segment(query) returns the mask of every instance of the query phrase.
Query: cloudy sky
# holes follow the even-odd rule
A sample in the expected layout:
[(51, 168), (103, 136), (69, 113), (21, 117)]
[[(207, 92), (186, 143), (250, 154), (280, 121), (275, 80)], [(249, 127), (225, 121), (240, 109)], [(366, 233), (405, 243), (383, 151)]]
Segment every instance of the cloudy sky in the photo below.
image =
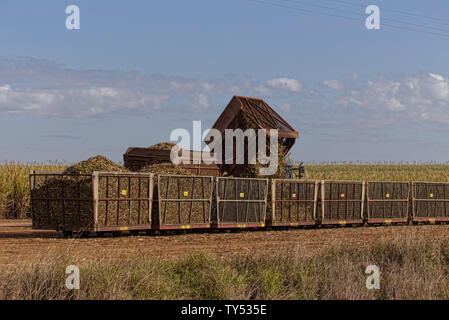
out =
[[(5, 0), (0, 3), (0, 155), (0, 161), (13, 160), (25, 162), (54, 160), (74, 162), (101, 153), (119, 162), (128, 146), (146, 146), (169, 140), (170, 132), (177, 128), (191, 129), (193, 120), (202, 120), (203, 129), (209, 128), (234, 94), (263, 98), (299, 131), (300, 137), (292, 151), (293, 159), (309, 161), (449, 161), (449, 3), (443, 0), (345, 1), (336, 0), (304, 1), (291, 0), (165, 1), (41, 1)], [(367, 30), (365, 26), (365, 7), (368, 3), (380, 6), (380, 30)], [(80, 30), (66, 30), (66, 6), (74, 4), (80, 8)]]

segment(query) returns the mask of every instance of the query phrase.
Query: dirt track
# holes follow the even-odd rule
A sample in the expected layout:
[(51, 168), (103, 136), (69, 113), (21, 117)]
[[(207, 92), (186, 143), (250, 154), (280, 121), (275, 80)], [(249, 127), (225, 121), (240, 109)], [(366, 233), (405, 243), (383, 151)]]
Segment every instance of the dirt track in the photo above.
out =
[(99, 238), (65, 239), (57, 232), (32, 230), (30, 221), (2, 221), (0, 225), (0, 265), (22, 263), (41, 262), (50, 256), (62, 252), (67, 252), (80, 259), (94, 259), (105, 258), (110, 259), (128, 257), (142, 254), (171, 259), (202, 251), (222, 256), (236, 254), (258, 254), (278, 252), (281, 247), (307, 255), (327, 247), (345, 244), (360, 246), (365, 246), (374, 241), (391, 239), (410, 236), (415, 239), (426, 237), (433, 239), (449, 239), (449, 225), (360, 227), (348, 227), (309, 229), (299, 229), (267, 231), (246, 231), (230, 233), (216, 233), (149, 236), (130, 236)]

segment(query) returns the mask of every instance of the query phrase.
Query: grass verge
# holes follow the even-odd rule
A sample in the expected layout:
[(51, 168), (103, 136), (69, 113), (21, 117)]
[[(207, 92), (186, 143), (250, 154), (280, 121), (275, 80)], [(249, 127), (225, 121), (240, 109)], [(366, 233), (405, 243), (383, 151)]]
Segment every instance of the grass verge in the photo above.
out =
[[(293, 252), (280, 251), (277, 255), (242, 256), (236, 255), (220, 258), (202, 253), (175, 260), (152, 259), (136, 252), (133, 259), (111, 261), (104, 259), (73, 261), (67, 253), (56, 253), (43, 259), (44, 263), (27, 266), (12, 266), (0, 271), (0, 299), (445, 299), (449, 298), (449, 241), (416, 240), (411, 236), (387, 242), (377, 242), (368, 247), (341, 247), (337, 246), (306, 256), (299, 251)], [(66, 275), (65, 268), (72, 263), (80, 267), (80, 290), (69, 290), (65, 288)], [(368, 265), (377, 265), (380, 270), (380, 290), (368, 290), (365, 285), (368, 275), (364, 271)]]

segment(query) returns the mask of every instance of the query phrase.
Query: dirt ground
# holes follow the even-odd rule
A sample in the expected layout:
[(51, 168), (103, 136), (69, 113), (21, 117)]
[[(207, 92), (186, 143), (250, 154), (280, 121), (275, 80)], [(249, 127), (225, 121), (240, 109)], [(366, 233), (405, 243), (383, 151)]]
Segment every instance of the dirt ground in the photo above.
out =
[(277, 252), (282, 249), (305, 255), (312, 254), (316, 251), (345, 244), (357, 246), (366, 246), (375, 241), (393, 239), (397, 237), (403, 237), (441, 239), (449, 239), (449, 225), (395, 226), (363, 227), (343, 227), (308, 229), (300, 229), (261, 231), (243, 231), (227, 233), (198, 233), (144, 236), (146, 235), (96, 238), (64, 239), (61, 234), (50, 231), (32, 230), (30, 221), (19, 221), (0, 221), (0, 265), (12, 265), (20, 263), (40, 263), (59, 253), (63, 252), (82, 260), (95, 259), (121, 259), (143, 254), (164, 259), (174, 259), (192, 253), (206, 252), (220, 256), (226, 256), (235, 254), (254, 255)]

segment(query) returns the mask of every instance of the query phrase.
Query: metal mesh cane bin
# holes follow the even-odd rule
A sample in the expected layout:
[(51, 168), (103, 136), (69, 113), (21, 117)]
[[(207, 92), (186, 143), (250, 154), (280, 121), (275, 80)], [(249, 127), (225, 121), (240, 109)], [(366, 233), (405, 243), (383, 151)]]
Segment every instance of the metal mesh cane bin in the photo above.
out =
[(316, 222), (316, 216), (318, 197), (319, 182), (314, 180), (278, 179), (272, 180), (271, 201), (271, 215), (270, 224), (273, 226), (287, 226), (314, 225)]
[(449, 221), (449, 183), (416, 182), (412, 182), (412, 195), (413, 217), (413, 222), (427, 221), (425, 222)]
[(159, 230), (170, 229), (182, 229), (209, 228), (211, 223), (211, 212), (214, 178), (210, 176), (193, 176), (171, 175), (158, 175), (157, 184), (157, 193), (158, 197), (154, 207), (154, 228)]
[(357, 181), (328, 181), (322, 180), (320, 185), (321, 191), (321, 224), (338, 224), (342, 225), (347, 224), (362, 224), (363, 222), (364, 203), (365, 193), (365, 182)]
[(55, 172), (32, 171), (30, 175), (31, 197), (33, 229), (50, 229), (68, 231), (90, 231), (94, 232), (109, 231), (140, 230), (148, 230), (151, 226), (151, 215), (153, 184), (153, 174), (141, 173), (95, 172), (91, 175), (72, 175)]
[(384, 182), (370, 181), (366, 183), (367, 195), (367, 223), (395, 223), (406, 222), (408, 221), (410, 186), (410, 182)]
[(216, 208), (213, 219), (214, 226), (218, 228), (250, 228), (265, 227), (266, 208), (267, 204), (268, 179), (238, 178), (221, 177), (216, 179)]

